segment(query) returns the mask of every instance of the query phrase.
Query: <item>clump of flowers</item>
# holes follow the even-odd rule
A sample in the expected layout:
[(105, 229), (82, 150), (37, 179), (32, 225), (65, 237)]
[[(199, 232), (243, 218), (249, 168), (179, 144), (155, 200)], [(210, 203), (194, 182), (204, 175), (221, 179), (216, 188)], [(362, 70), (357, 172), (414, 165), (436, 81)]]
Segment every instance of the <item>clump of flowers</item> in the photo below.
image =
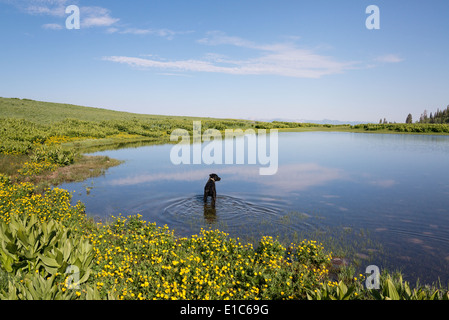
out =
[[(98, 230), (88, 235), (96, 251), (95, 266), (97, 271), (95, 283), (99, 292), (105, 295), (112, 291), (121, 299), (290, 299), (305, 298), (308, 290), (318, 288), (328, 272), (327, 266), (330, 258), (315, 244), (320, 263), (310, 263), (300, 259), (290, 259), (289, 250), (270, 237), (264, 237), (256, 250), (249, 244), (242, 244), (239, 239), (229, 238), (227, 234), (217, 230), (208, 230), (202, 229), (200, 233), (187, 238), (177, 238), (166, 226), (158, 227), (154, 224), (148, 224), (138, 215), (125, 218), (119, 215), (112, 223), (99, 225)], [(301, 255), (298, 244), (295, 253), (298, 257)]]
[(51, 136), (47, 138), (46, 138), (44, 143), (49, 146), (52, 145), (59, 145), (67, 142), (72, 141), (75, 139), (65, 136)]
[(55, 220), (63, 223), (68, 226), (79, 225), (85, 220), (84, 206), (80, 202), (75, 205), (70, 205), (71, 196), (69, 192), (63, 189), (58, 188), (48, 189), (42, 194), (36, 194), (34, 191), (35, 186), (31, 183), (27, 182), (16, 183), (12, 183), (8, 177), (0, 174), (0, 219), (7, 222), (12, 215), (16, 215), (21, 216), (25, 215), (29, 216), (34, 215), (41, 221)]
[(25, 162), (22, 167), (22, 168), (18, 170), (18, 172), (21, 176), (28, 177), (38, 175), (44, 172), (57, 170), (58, 166), (59, 165), (49, 162), (50, 161), (45, 161), (37, 162), (31, 161), (29, 162)]

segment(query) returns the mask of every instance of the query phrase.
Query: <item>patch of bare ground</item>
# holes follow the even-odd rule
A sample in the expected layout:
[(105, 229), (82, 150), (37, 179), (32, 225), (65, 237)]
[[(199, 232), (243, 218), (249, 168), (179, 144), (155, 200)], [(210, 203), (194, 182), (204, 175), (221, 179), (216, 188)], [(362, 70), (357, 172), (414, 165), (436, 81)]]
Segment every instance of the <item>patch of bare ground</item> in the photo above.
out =
[(108, 168), (116, 166), (122, 163), (123, 161), (112, 159), (107, 156), (94, 156), (82, 155), (76, 159), (74, 163), (68, 166), (57, 168), (55, 171), (49, 172), (34, 176), (25, 178), (25, 180), (33, 183), (37, 186), (37, 191), (42, 191), (46, 188), (59, 185), (63, 183), (84, 181), (89, 178), (96, 177), (103, 175)]

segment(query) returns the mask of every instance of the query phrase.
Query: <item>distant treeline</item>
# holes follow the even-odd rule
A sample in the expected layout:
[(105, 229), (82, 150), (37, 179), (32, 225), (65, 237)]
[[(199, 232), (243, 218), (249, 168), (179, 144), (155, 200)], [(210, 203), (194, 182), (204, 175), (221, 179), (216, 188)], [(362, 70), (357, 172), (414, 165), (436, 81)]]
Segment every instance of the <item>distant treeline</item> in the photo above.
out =
[(396, 132), (401, 133), (407, 133), (405, 132), (414, 133), (449, 133), (449, 124), (435, 124), (426, 123), (428, 124), (414, 123), (407, 124), (401, 123), (388, 123), (384, 124), (362, 124), (351, 126), (351, 128), (356, 129), (362, 129), (366, 131), (378, 131), (383, 130)]
[[(420, 116), (419, 120), (416, 121), (416, 123), (425, 124), (449, 124), (449, 104), (446, 109), (443, 110), (437, 109), (437, 111), (433, 113), (428, 114), (427, 110), (424, 110), (424, 111)], [(411, 114), (409, 114), (406, 119), (406, 123), (408, 124), (413, 123), (413, 119)]]
[(436, 109), (438, 111), (428, 114), (427, 109), (421, 114), (419, 119), (414, 122), (411, 113), (406, 118), (405, 123), (394, 123), (388, 122), (385, 118), (380, 120), (378, 124), (363, 124), (352, 126), (350, 128), (358, 129), (362, 129), (366, 131), (378, 131), (382, 130), (387, 131), (418, 133), (449, 133), (449, 105), (445, 110)]

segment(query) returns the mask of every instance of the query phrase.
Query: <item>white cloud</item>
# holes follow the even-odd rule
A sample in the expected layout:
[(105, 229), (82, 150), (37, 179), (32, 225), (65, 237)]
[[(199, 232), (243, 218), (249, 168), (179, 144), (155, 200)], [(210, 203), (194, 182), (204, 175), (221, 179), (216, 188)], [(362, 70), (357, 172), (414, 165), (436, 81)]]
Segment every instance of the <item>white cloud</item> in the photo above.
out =
[(214, 53), (208, 54), (203, 59), (191, 59), (168, 61), (122, 56), (115, 56), (103, 57), (103, 60), (126, 64), (136, 67), (145, 68), (155, 68), (175, 71), (220, 73), (242, 75), (273, 75), (303, 78), (319, 78), (326, 75), (341, 73), (346, 70), (354, 67), (355, 62), (340, 62), (331, 57), (318, 54), (311, 50), (298, 48), (294, 43), (259, 44), (237, 37), (232, 37), (219, 33), (209, 33), (209, 37), (198, 40), (198, 43), (203, 44), (216, 46), (221, 45), (228, 45), (247, 48), (255, 50), (255, 57), (244, 59), (230, 59), (223, 55)]
[(65, 16), (65, 9), (67, 5), (68, 0), (3, 0), (3, 2), (13, 5), (23, 11), (28, 14), (37, 15), (49, 15), (59, 17)]
[(130, 34), (141, 35), (145, 35), (151, 33), (151, 30), (149, 29), (141, 29), (133, 28), (129, 28), (119, 32), (122, 34)]
[(107, 29), (106, 32), (111, 34), (115, 33), (119, 31), (119, 29), (115, 27), (111, 27)]
[(388, 54), (376, 58), (375, 60), (379, 62), (388, 63), (398, 63), (403, 61), (405, 60), (398, 55), (396, 54)]
[(50, 30), (59, 30), (63, 29), (63, 26), (59, 24), (55, 23), (48, 23), (50, 24), (46, 24), (42, 25), (42, 28)]
[(253, 42), (243, 39), (239, 37), (231, 36), (229, 36), (222, 32), (216, 31), (212, 31), (207, 33), (207, 37), (198, 40), (197, 42), (202, 44), (213, 45), (230, 45), (242, 47), (246, 47), (253, 48), (257, 47)]
[(215, 72), (229, 73), (233, 73), (238, 74), (239, 72), (238, 68), (222, 67), (213, 65), (211, 62), (191, 59), (192, 60), (168, 61), (159, 61), (148, 59), (138, 58), (134, 57), (114, 56), (108, 57), (103, 57), (103, 60), (127, 64), (135, 67), (150, 68), (168, 69), (176, 71)]
[(80, 10), (81, 24), (81, 28), (100, 27), (110, 27), (116, 23), (121, 19), (111, 17), (110, 11), (108, 9), (100, 7), (81, 7)]
[[(65, 23), (65, 19), (68, 15), (65, 11), (68, 6), (74, 4), (75, 6), (77, 1), (63, 0), (0, 0), (1, 1), (15, 6), (25, 13), (33, 15), (41, 15), (61, 18), (61, 23)], [(117, 23), (120, 19), (112, 17), (110, 10), (102, 7), (90, 6), (80, 6), (81, 27), (87, 28), (94, 27), (110, 27)], [(57, 29), (56, 23), (48, 23), (43, 26), (44, 28), (51, 29)]]
[[(62, 29), (68, 15), (65, 11), (69, 5), (78, 5), (80, 10), (81, 28), (104, 27), (106, 33), (112, 34), (117, 33), (123, 34), (146, 35), (153, 35), (165, 38), (171, 40), (177, 35), (190, 33), (193, 31), (175, 31), (164, 28), (144, 29), (129, 27), (127, 28), (119, 24), (120, 19), (113, 17), (110, 10), (104, 7), (92, 6), (79, 6), (77, 0), (0, 0), (0, 3), (5, 3), (14, 6), (26, 14), (35, 15), (39, 15), (56, 17), (60, 19), (57, 23), (48, 23), (41, 26), (45, 29), (50, 29), (57, 30)], [(58, 25), (62, 27), (60, 29)]]
[(173, 39), (175, 35), (182, 34), (190, 33), (193, 31), (175, 31), (168, 29), (146, 29), (132, 28), (128, 28), (118, 32), (121, 34), (125, 34), (144, 35), (154, 35), (165, 38), (169, 40)]

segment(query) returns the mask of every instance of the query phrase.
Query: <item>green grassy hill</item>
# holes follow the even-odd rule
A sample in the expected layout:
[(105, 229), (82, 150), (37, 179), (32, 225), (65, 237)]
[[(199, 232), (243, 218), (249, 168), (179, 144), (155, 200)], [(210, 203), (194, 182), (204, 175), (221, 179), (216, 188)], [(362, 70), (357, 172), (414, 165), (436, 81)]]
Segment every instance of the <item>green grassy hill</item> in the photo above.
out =
[[(177, 128), (191, 129), (193, 120), (201, 120), (203, 129), (214, 128), (219, 130), (239, 128), (272, 129), (296, 129), (309, 131), (313, 128), (320, 130), (325, 130), (331, 128), (342, 129), (350, 126), (313, 124), (307, 123), (285, 122), (274, 121), (272, 122), (256, 121), (239, 119), (229, 119), (206, 117), (176, 116), (141, 114), (110, 110), (101, 108), (89, 107), (67, 104), (38, 101), (28, 99), (10, 98), (4, 98), (0, 97), (0, 119), (20, 120), (24, 120), (35, 123), (39, 125), (50, 126), (61, 123), (67, 128), (77, 126), (79, 131), (84, 123), (79, 122), (90, 122), (92, 126), (102, 122), (106, 128), (111, 125), (117, 127), (117, 123), (121, 121), (121, 127), (130, 127), (130, 122), (137, 123), (147, 128), (149, 123), (154, 130), (156, 126), (160, 130), (167, 131)], [(142, 130), (137, 130), (140, 132), (130, 132), (127, 133), (142, 134)], [(120, 131), (127, 131), (120, 128), (116, 128)], [(67, 120), (77, 120), (71, 122)], [(62, 131), (58, 134), (64, 134)]]
[(245, 120), (198, 117), (153, 115), (115, 111), (106, 109), (14, 98), (0, 98), (0, 154), (13, 155), (25, 154), (26, 155), (35, 154), (38, 146), (53, 144), (56, 140), (60, 143), (69, 142), (63, 145), (72, 148), (82, 148), (134, 142), (150, 141), (156, 143), (170, 143), (170, 133), (175, 129), (180, 128), (190, 131), (193, 129), (193, 120), (201, 120), (203, 130), (210, 128), (221, 130), (229, 128), (257, 128), (261, 126), (268, 126), (272, 124)]
[(67, 104), (38, 101), (28, 99), (8, 98), (4, 98), (0, 97), (0, 118), (9, 118), (24, 119), (42, 124), (49, 124), (62, 121), (69, 118), (87, 121), (118, 120), (129, 120), (133, 119), (144, 120), (162, 120), (167, 119), (188, 120), (201, 119), (196, 117), (176, 116), (151, 115), (117, 111), (100, 108), (89, 107)]

